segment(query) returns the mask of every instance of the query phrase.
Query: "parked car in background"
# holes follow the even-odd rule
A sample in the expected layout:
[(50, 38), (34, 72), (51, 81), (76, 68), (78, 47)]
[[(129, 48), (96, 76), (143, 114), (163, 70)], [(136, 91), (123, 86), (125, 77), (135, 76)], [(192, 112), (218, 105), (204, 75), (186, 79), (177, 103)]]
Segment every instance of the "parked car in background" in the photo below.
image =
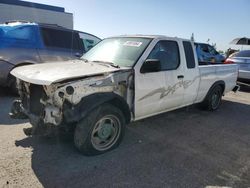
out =
[(232, 54), (240, 51), (235, 49), (229, 48), (228, 48), (226, 52), (226, 58), (227, 58)]
[(195, 43), (196, 50), (198, 59), (200, 65), (204, 64), (219, 63), (223, 63), (225, 60), (225, 56), (221, 55), (219, 52), (218, 53), (214, 47), (208, 44), (204, 43)]
[[(65, 28), (57, 25), (52, 24), (42, 24), (27, 22), (13, 21), (15, 22), (7, 22), (4, 24), (0, 24), (0, 86), (8, 86), (15, 90), (15, 78), (10, 75), (10, 71), (15, 67), (24, 65), (48, 62), (52, 61), (55, 62), (59, 62), (69, 60), (76, 59), (80, 57), (100, 40), (99, 38), (87, 33), (71, 30)], [(85, 44), (85, 40), (89, 42), (89, 44)]]
[(79, 32), (80, 37), (83, 43), (84, 49), (85, 53), (86, 52), (96, 45), (98, 43), (102, 40), (101, 39), (91, 34), (83, 32)]
[(229, 58), (226, 59), (225, 64), (229, 64), (234, 63), (238, 64), (239, 69), (238, 80), (241, 81), (246, 82), (250, 82), (250, 50), (243, 50), (238, 52), (237, 52), (230, 55)]

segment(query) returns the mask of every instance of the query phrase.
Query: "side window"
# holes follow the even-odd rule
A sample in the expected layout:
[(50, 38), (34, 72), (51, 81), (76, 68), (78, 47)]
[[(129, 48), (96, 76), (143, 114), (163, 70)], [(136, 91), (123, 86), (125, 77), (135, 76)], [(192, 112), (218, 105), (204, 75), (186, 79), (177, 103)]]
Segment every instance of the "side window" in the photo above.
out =
[(208, 45), (204, 44), (199, 44), (201, 50), (206, 53), (209, 53)]
[(195, 62), (193, 49), (191, 43), (187, 41), (183, 41), (184, 50), (186, 59), (187, 67), (187, 68), (192, 69), (190, 68), (195, 68)]
[(177, 69), (180, 63), (179, 50), (179, 49), (178, 45), (176, 41), (159, 41), (149, 55), (147, 59), (157, 59), (160, 61), (161, 67), (161, 71), (168, 70), (173, 70)]
[(69, 31), (58, 30), (50, 28), (41, 28), (41, 32), (42, 36), (45, 46), (50, 47), (62, 48), (67, 49), (71, 49), (72, 47), (72, 41), (73, 33)]
[(210, 54), (214, 55), (218, 55), (218, 53), (215, 49), (215, 48), (209, 45), (208, 47)]
[(92, 35), (90, 35), (86, 33), (80, 33), (80, 37), (82, 40), (83, 45), (87, 53), (88, 49), (89, 50), (98, 43), (100, 42), (100, 39)]

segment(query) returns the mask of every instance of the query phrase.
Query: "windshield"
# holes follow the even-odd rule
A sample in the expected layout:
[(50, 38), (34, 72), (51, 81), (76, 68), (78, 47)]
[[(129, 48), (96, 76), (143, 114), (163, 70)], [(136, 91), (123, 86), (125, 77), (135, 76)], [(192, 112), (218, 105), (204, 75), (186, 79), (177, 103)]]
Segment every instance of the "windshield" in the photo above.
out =
[(133, 66), (142, 54), (150, 42), (152, 40), (148, 38), (139, 38), (125, 37), (121, 37), (119, 38), (109, 38), (104, 40), (99, 43), (84, 55), (82, 58), (89, 61), (108, 62), (109, 62), (122, 67), (129, 67)]

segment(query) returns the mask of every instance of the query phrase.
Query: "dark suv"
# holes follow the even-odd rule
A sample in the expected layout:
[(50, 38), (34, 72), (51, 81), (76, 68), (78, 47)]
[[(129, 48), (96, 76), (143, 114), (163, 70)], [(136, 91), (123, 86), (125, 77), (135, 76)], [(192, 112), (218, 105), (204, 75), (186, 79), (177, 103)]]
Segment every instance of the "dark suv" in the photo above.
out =
[(81, 56), (93, 46), (101, 40), (97, 37), (87, 33), (67, 29), (56, 25), (46, 24), (42, 24), (26, 22), (8, 22), (4, 24), (0, 24), (0, 86), (6, 86), (15, 87), (15, 80), (9, 73), (14, 67), (31, 64), (49, 62), (49, 61), (58, 62), (79, 58)]

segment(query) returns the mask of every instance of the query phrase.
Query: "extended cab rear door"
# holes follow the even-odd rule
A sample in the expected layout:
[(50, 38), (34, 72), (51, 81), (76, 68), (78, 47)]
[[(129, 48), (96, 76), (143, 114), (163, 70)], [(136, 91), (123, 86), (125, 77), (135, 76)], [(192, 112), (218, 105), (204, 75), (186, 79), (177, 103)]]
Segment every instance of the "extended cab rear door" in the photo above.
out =
[(184, 51), (183, 58), (183, 62), (185, 62), (183, 66), (183, 75), (184, 73), (183, 84), (184, 92), (183, 105), (188, 105), (193, 104), (197, 96), (198, 92), (199, 85), (200, 79), (199, 73), (198, 62), (194, 46), (190, 41), (183, 41), (182, 43)]
[[(184, 77), (183, 73), (181, 60), (180, 53), (180, 45), (182, 45), (178, 39), (175, 40), (171, 38), (168, 39), (156, 40), (151, 43), (144, 55), (142, 62), (138, 62), (135, 68), (135, 119), (139, 119), (166, 111), (170, 110), (182, 105), (183, 101), (184, 90), (181, 83)], [(146, 59), (152, 59), (160, 61), (160, 70), (156, 72), (154, 71), (150, 72), (142, 72), (141, 70)]]

